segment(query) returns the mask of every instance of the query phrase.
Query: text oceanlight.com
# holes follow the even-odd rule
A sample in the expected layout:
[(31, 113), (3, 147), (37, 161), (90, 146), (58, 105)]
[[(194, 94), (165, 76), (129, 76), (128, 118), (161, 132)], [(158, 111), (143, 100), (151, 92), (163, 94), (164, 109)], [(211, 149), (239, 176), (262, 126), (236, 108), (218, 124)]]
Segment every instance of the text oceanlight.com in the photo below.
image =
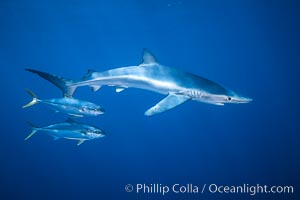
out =
[(229, 185), (207, 184), (198, 185), (194, 184), (178, 184), (178, 183), (170, 185), (156, 183), (152, 184), (147, 184), (143, 183), (141, 184), (127, 184), (125, 187), (125, 191), (127, 192), (139, 194), (158, 194), (165, 195), (170, 193), (181, 194), (202, 194), (206, 193), (217, 194), (246, 194), (252, 196), (258, 194), (294, 194), (294, 186), (274, 186), (257, 184), (253, 185), (248, 184), (234, 185)]

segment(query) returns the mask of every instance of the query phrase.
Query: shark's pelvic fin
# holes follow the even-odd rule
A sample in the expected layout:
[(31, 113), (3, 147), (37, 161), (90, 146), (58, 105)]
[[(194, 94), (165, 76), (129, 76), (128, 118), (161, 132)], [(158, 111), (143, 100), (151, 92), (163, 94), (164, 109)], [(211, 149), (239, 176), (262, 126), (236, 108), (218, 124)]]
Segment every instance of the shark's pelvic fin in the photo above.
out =
[(22, 107), (22, 108), (26, 108), (32, 106), (36, 104), (40, 101), (37, 96), (37, 95), (32, 92), (31, 90), (27, 89), (26, 88), (26, 92), (31, 96), (32, 96), (33, 100), (32, 98), (32, 101), (23, 106)]
[(60, 88), (63, 94), (63, 96), (67, 97), (71, 97), (73, 94), (76, 88), (76, 86), (72, 85), (73, 81), (56, 75), (32, 69), (24, 69), (30, 72), (34, 73), (47, 80), (52, 83), (59, 88)]
[(123, 91), (127, 88), (121, 87), (116, 87), (116, 92), (118, 93)]
[(190, 99), (190, 97), (178, 94), (169, 94), (168, 96), (163, 99), (158, 103), (154, 106), (149, 109), (145, 112), (145, 115), (149, 116), (160, 113), (173, 108), (181, 104)]
[(94, 92), (98, 91), (101, 87), (100, 85), (93, 85), (91, 86), (92, 88), (93, 93)]

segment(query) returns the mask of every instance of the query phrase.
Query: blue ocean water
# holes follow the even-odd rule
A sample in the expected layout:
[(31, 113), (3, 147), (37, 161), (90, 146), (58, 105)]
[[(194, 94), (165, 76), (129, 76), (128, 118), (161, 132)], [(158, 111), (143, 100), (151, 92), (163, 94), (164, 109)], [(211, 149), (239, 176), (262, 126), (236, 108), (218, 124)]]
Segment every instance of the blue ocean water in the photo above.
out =
[[(90, 200), (105, 199), (295, 199), (299, 188), (299, 134), (300, 128), (299, 107), (299, 56), (300, 4), (296, 1), (218, 1), (160, 0), (148, 1), (126, 0), (97, 1), (93, 0), (74, 1), (1, 0), (0, 5), (0, 36), (1, 104), (2, 110), (0, 144), (0, 199), (86, 199)], [(170, 111), (149, 117), (142, 114), (164, 97), (160, 94), (136, 89), (129, 89), (117, 94), (112, 87), (105, 87), (94, 93), (87, 87), (78, 88), (75, 97), (99, 103), (107, 111), (104, 115), (77, 120), (95, 125), (105, 130), (108, 135), (104, 138), (86, 142), (78, 147), (74, 141), (64, 139), (55, 141), (47, 135), (37, 134), (25, 143), (24, 138), (31, 132), (26, 120), (41, 126), (64, 121), (67, 117), (41, 105), (25, 109), (20, 108), (31, 99), (24, 88), (32, 89), (41, 99), (58, 97), (62, 94), (56, 87), (39, 77), (23, 70), (28, 67), (72, 78), (81, 78), (89, 68), (100, 71), (123, 66), (140, 64), (143, 48), (148, 48), (162, 64), (197, 74), (217, 82), (231, 89), (254, 99), (251, 104), (216, 106), (190, 101)], [(197, 193), (169, 193), (164, 196), (160, 193), (126, 192), (124, 188), (128, 184), (145, 184), (149, 186), (156, 184), (171, 186), (177, 183), (181, 185), (194, 184), (201, 189), (204, 184), (233, 185), (294, 185), (294, 194), (261, 194), (255, 195), (243, 194)]]

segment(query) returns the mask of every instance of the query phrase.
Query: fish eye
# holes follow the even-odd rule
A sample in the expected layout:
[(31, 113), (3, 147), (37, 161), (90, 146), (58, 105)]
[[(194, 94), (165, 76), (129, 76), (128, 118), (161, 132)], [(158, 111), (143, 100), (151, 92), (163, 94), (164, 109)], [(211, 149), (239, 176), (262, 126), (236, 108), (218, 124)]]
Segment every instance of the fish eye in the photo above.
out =
[(230, 101), (233, 99), (230, 97), (228, 97), (227, 100)]

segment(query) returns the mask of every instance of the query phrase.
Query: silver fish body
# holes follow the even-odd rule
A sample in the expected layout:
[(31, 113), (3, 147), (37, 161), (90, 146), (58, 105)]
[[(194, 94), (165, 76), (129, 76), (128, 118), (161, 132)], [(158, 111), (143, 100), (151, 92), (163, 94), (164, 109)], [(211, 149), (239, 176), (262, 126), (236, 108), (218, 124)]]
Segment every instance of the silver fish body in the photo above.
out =
[(42, 100), (37, 97), (33, 92), (27, 89), (26, 91), (33, 97), (33, 100), (27, 104), (22, 107), (24, 108), (29, 107), (38, 103), (46, 104), (48, 106), (52, 108), (56, 111), (68, 114), (69, 115), (78, 117), (91, 116), (97, 116), (104, 113), (104, 110), (98, 105), (94, 103), (87, 101), (66, 97), (60, 98), (46, 99)]
[(38, 127), (29, 122), (28, 122), (31, 127), (32, 127), (32, 132), (24, 139), (27, 140), (33, 136), (36, 132), (41, 131), (46, 133), (51, 136), (56, 140), (57, 139), (63, 138), (73, 140), (77, 140), (79, 145), (85, 141), (87, 140), (91, 140), (104, 137), (106, 134), (104, 131), (94, 126), (88, 125), (89, 124), (80, 123), (76, 122), (69, 118), (66, 122), (54, 124), (42, 127)]

